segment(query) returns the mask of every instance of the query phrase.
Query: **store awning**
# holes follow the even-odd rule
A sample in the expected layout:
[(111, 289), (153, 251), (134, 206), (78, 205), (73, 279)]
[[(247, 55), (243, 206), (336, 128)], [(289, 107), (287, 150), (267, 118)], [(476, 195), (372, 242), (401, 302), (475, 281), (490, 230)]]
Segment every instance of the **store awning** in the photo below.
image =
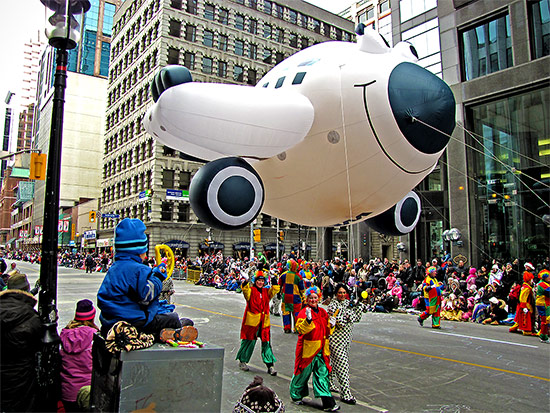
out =
[[(275, 243), (264, 244), (263, 247), (264, 251), (276, 251), (277, 247), (277, 244)], [(280, 243), (279, 246), (279, 251), (284, 252), (285, 248), (283, 244)]]
[(172, 249), (189, 249), (190, 245), (188, 242), (181, 240), (171, 240), (163, 243)]
[(214, 241), (210, 241), (208, 245), (205, 243), (204, 242), (199, 244), (199, 248), (203, 250), (209, 250), (207, 249), (214, 250), (219, 250), (224, 249), (224, 244), (219, 242)]
[(6, 245), (8, 245), (13, 243), (18, 239), (16, 237), (9, 239), (6, 243)]
[(237, 251), (242, 250), (250, 250), (250, 243), (248, 242), (242, 242), (234, 244), (233, 245), (233, 249)]

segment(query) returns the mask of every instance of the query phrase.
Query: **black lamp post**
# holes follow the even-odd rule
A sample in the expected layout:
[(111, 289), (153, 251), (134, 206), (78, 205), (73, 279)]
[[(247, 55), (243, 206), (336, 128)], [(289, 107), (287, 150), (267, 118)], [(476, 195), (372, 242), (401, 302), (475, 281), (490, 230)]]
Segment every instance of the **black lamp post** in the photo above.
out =
[(60, 339), (57, 330), (57, 259), (58, 237), (59, 200), (61, 157), (64, 102), (68, 54), (67, 50), (74, 49), (80, 38), (79, 25), (74, 16), (84, 13), (90, 9), (90, 0), (40, 0), (46, 8), (46, 12), (53, 13), (48, 19), (46, 34), (49, 40), (49, 44), (56, 49), (56, 69), (54, 79), (54, 91), (48, 160), (46, 176), (45, 198), (41, 264), (40, 271), (40, 282), (41, 288), (38, 308), (43, 327), (42, 348), (39, 357), (39, 382), (41, 389), (41, 408), (45, 411), (56, 411), (59, 394), (59, 369), (60, 365), (59, 350)]

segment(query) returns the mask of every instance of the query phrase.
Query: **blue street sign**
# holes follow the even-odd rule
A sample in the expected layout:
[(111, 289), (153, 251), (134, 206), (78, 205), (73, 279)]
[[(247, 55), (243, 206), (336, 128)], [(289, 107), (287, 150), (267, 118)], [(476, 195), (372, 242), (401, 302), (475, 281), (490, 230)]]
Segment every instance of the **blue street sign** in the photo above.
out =
[(110, 218), (115, 219), (120, 218), (120, 215), (118, 214), (114, 214), (105, 213), (101, 214), (101, 217), (104, 218)]

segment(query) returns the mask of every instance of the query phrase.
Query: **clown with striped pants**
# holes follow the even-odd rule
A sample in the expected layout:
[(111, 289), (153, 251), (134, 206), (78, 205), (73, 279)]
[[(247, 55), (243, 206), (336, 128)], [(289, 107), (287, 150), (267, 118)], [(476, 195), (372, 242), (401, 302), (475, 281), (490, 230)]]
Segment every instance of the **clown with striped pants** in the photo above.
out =
[(431, 314), (432, 318), (432, 328), (439, 329), (440, 327), (441, 293), (441, 285), (436, 278), (437, 272), (437, 268), (431, 265), (426, 271), (426, 276), (421, 286), (421, 290), (424, 296), (426, 306), (426, 310), (418, 316), (418, 322), (422, 327), (424, 322)]

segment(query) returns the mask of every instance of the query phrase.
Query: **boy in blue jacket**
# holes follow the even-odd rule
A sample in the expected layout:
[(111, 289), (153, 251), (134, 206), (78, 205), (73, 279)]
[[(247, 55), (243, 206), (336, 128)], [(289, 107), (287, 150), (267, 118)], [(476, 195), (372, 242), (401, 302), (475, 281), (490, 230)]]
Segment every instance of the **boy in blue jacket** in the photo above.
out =
[(157, 341), (161, 337), (161, 330), (163, 339), (169, 338), (184, 339), (190, 335), (196, 337), (196, 330), (192, 325), (192, 321), (188, 320), (191, 325), (183, 328), (177, 313), (173, 312), (159, 312), (160, 307), (158, 298), (162, 290), (162, 283), (167, 277), (166, 264), (162, 263), (152, 269), (143, 262), (147, 259), (148, 241), (145, 231), (147, 226), (139, 219), (124, 218), (117, 226), (115, 230), (115, 252), (114, 263), (109, 269), (98, 291), (97, 302), (100, 311), (101, 333), (105, 337), (112, 326), (119, 321), (126, 321), (135, 327), (138, 331), (154, 335)]

